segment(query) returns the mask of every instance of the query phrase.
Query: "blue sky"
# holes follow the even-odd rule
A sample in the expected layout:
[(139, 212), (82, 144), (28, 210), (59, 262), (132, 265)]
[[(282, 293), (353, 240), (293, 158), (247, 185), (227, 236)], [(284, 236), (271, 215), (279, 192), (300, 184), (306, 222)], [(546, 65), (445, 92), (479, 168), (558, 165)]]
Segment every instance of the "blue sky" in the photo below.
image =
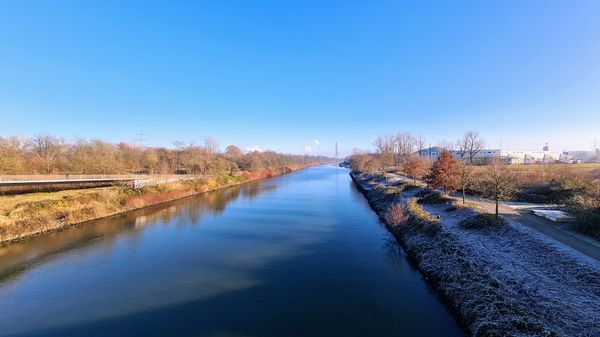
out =
[(318, 149), (313, 141), (318, 138), (322, 154), (332, 154), (336, 140), (344, 154), (355, 148), (370, 149), (377, 134), (407, 131), (425, 136), (434, 145), (441, 139), (455, 140), (467, 130), (479, 130), (491, 147), (538, 148), (548, 141), (553, 149), (591, 149), (594, 136), (600, 137), (600, 1), (203, 1), (0, 1), (0, 136), (46, 132), (69, 138), (83, 136), (115, 141), (130, 141), (143, 131), (147, 145), (170, 146), (173, 140), (200, 141), (206, 136), (216, 137), (220, 143), (297, 153)]

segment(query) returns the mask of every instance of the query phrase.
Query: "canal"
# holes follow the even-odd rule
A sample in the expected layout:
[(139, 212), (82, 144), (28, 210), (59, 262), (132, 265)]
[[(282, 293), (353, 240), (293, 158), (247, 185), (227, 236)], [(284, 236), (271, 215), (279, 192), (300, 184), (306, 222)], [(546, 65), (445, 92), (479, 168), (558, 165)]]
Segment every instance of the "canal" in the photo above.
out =
[(352, 183), (347, 170), (333, 166), (318, 166), (271, 179), (250, 183), (88, 223), (0, 248), (0, 336), (357, 336), (462, 336), (461, 329), (382, 225)]

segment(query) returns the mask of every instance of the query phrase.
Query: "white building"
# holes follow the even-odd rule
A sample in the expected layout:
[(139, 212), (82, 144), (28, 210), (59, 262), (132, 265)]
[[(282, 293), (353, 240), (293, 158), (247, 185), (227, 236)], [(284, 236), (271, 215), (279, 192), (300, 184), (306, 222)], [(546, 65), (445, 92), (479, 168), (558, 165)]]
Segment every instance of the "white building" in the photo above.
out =
[[(504, 149), (484, 149), (478, 152), (473, 158), (476, 159), (505, 158), (511, 164), (543, 163), (553, 162), (561, 159), (562, 157), (560, 152), (549, 151), (547, 144), (542, 150), (526, 150)], [(432, 147), (416, 153), (423, 157), (430, 157), (435, 159), (439, 157), (443, 149), (439, 147)], [(452, 150), (451, 154), (458, 158), (461, 158), (461, 150)], [(462, 157), (464, 159), (468, 159), (468, 153), (464, 153)]]
[(428, 158), (432, 158), (436, 159), (440, 156), (444, 149), (436, 146), (437, 147), (432, 147), (415, 152), (421, 157)]
[(597, 151), (567, 151), (563, 152), (563, 154), (566, 160), (564, 161), (573, 161), (577, 162), (586, 161), (596, 161), (600, 160), (600, 151), (596, 150)]
[[(511, 164), (544, 163), (554, 162), (561, 159), (561, 152), (531, 150), (498, 149), (483, 149), (474, 156), (474, 159), (501, 158), (506, 158)], [(460, 158), (461, 156), (461, 152), (457, 150), (452, 151), (453, 155)], [(468, 154), (464, 154), (463, 158), (468, 158)]]

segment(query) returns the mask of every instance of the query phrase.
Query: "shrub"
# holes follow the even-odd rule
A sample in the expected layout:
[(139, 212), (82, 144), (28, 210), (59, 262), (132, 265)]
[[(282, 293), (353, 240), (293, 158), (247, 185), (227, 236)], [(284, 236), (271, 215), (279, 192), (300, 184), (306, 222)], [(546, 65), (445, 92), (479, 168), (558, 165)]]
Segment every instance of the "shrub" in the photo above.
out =
[(457, 211), (460, 207), (456, 206), (458, 205), (453, 204), (451, 205), (447, 208), (446, 207), (445, 212), (452, 212)]
[(374, 187), (375, 191), (376, 190), (382, 191), (387, 189), (387, 186), (383, 184), (376, 184)]
[(403, 186), (392, 186), (388, 187), (385, 191), (386, 194), (400, 194), (404, 189), (404, 187), (402, 187), (406, 185), (401, 185)]
[(434, 191), (430, 192), (432, 193), (428, 193), (422, 196), (418, 199), (418, 203), (423, 204), (440, 204), (449, 202), (451, 199), (441, 193)]
[(469, 229), (490, 229), (499, 228), (505, 224), (505, 220), (501, 218), (496, 218), (494, 214), (485, 213), (483, 214), (478, 214), (470, 218), (464, 220), (459, 224), (462, 228)]
[(409, 224), (408, 229), (411, 232), (416, 232), (425, 234), (429, 236), (434, 236), (441, 231), (441, 226), (438, 220), (432, 216), (426, 211), (418, 204), (416, 199), (412, 198), (406, 205), (406, 212), (409, 216), (407, 223)]
[(433, 192), (434, 190), (433, 188), (429, 187), (425, 187), (425, 188), (417, 192), (415, 195), (418, 198), (423, 197)]
[(395, 226), (401, 225), (405, 224), (408, 218), (405, 207), (402, 203), (396, 203), (389, 207), (385, 216), (385, 220), (388, 225)]
[(516, 194), (517, 199), (522, 201), (544, 203), (563, 203), (576, 195), (584, 192), (585, 187), (577, 182), (572, 180), (566, 180), (562, 181), (553, 181), (546, 183), (523, 189)]
[(600, 241), (600, 183), (594, 183), (589, 188), (588, 193), (576, 195), (572, 199), (571, 197), (569, 210), (576, 218), (576, 222), (575, 229), (584, 234), (589, 235)]
[(417, 188), (420, 187), (415, 185), (409, 184), (403, 184), (402, 186), (403, 191), (407, 192)]

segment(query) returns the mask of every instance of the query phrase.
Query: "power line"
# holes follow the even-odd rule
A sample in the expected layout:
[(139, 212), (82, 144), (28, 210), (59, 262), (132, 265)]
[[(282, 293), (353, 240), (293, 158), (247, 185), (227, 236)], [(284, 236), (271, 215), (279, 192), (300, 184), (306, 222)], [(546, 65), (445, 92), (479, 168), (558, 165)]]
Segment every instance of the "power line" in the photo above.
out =
[(140, 131), (140, 132), (136, 134), (136, 137), (138, 137), (134, 139), (134, 143), (137, 143), (139, 146), (144, 147), (145, 145), (145, 141), (147, 141), (146, 134)]

